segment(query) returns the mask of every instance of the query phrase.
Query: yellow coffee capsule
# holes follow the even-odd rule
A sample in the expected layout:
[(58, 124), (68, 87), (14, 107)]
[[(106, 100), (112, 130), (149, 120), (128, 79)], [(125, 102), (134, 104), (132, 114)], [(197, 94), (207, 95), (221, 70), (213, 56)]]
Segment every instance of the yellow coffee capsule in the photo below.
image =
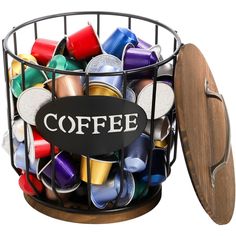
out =
[[(104, 184), (105, 183), (107, 179), (112, 166), (113, 162), (109, 162), (105, 161), (97, 160), (90, 158), (90, 166), (91, 180), (91, 184), (100, 185)], [(84, 182), (88, 182), (87, 175), (87, 157), (82, 155), (81, 158), (80, 177)]]
[(160, 148), (166, 148), (167, 146), (167, 142), (165, 138), (164, 140), (160, 141), (162, 140), (156, 140), (154, 141), (155, 147)]
[(113, 88), (110, 86), (104, 83), (100, 83), (96, 82), (89, 84), (89, 95), (92, 96), (108, 96), (120, 98), (122, 97), (122, 95), (117, 89)]
[[(20, 74), (21, 74), (21, 63), (18, 61), (14, 59), (11, 64), (11, 73), (9, 75), (10, 80), (16, 76)], [(35, 57), (29, 54), (20, 54), (17, 56), (23, 60), (30, 62), (37, 63), (37, 61)], [(28, 66), (25, 66), (25, 70), (27, 67)]]
[(32, 87), (44, 88), (44, 84), (42, 83), (37, 83), (39, 84), (36, 84)]

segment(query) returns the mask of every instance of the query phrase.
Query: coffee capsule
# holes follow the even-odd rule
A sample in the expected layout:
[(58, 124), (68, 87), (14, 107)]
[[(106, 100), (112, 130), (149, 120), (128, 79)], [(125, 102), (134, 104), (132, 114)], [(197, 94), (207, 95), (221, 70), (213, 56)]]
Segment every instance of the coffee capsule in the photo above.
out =
[[(35, 127), (28, 126), (28, 132), (29, 136), (28, 141), (30, 145), (31, 155), (32, 155), (34, 159), (45, 158), (51, 155), (51, 144), (42, 137), (38, 132)], [(59, 148), (56, 146), (54, 146), (54, 152), (56, 155), (59, 151)]]
[(42, 65), (46, 66), (53, 56), (57, 54), (63, 54), (65, 47), (65, 38), (64, 38), (60, 41), (48, 40), (50, 39), (37, 38), (34, 43), (31, 50), (31, 54), (36, 58), (38, 63)]
[[(62, 97), (73, 96), (81, 96), (84, 94), (83, 89), (83, 88), (80, 76), (72, 75), (63, 75), (61, 76), (55, 80), (55, 94), (58, 98)], [(45, 85), (47, 85), (52, 92), (52, 80), (47, 80), (49, 81), (46, 81)]]
[[(55, 185), (55, 189), (59, 196), (63, 201), (67, 201), (70, 197), (72, 192), (74, 192), (79, 188), (80, 184), (80, 182), (79, 182), (74, 185), (75, 186), (62, 188)], [(52, 188), (51, 180), (44, 175), (42, 175), (41, 178), (41, 180), (43, 184), (45, 187), (45, 191), (46, 197), (50, 200), (54, 201), (58, 199)]]
[(136, 36), (133, 32), (126, 28), (117, 28), (108, 38), (103, 44), (102, 46), (104, 51), (109, 54), (113, 55), (119, 58), (120, 59), (122, 58), (122, 54), (124, 49), (127, 44), (131, 44), (134, 46), (136, 46), (138, 44), (138, 40)]
[(132, 200), (139, 200), (145, 197), (148, 193), (147, 183), (141, 179), (137, 178), (139, 179), (135, 178), (135, 192)]
[[(160, 184), (165, 181), (167, 177), (166, 154), (164, 149), (156, 148), (154, 149), (153, 150), (153, 155), (151, 165), (151, 175), (150, 184), (151, 186), (155, 186)], [(144, 182), (148, 182), (149, 171), (149, 167), (147, 165), (147, 168), (142, 172), (141, 173), (142, 179)]]
[[(159, 61), (156, 52), (153, 51), (148, 49), (141, 49), (128, 46), (123, 50), (122, 61), (123, 69), (126, 70), (138, 69), (144, 67), (149, 66), (158, 62)], [(145, 70), (128, 74), (127, 79), (129, 80), (133, 80), (147, 78), (151, 79), (154, 75), (154, 69), (147, 69)]]
[(172, 78), (173, 74), (173, 65), (169, 63), (165, 63), (165, 64), (161, 66), (158, 68), (158, 72), (157, 76), (160, 77), (158, 76), (163, 76), (167, 75), (165, 76), (171, 76)]
[(131, 88), (127, 87), (126, 90), (126, 100), (127, 100), (134, 103), (136, 102), (136, 97), (135, 93)]
[[(157, 119), (163, 116), (169, 112), (173, 106), (174, 102), (174, 94), (173, 90), (170, 85), (166, 83), (157, 81), (156, 88), (156, 97), (155, 95), (156, 103), (154, 115), (154, 119)], [(148, 119), (151, 119), (152, 103), (152, 99), (153, 87), (153, 83), (146, 85), (139, 93), (137, 97), (137, 103), (146, 113)]]
[[(80, 182), (78, 176), (78, 170), (75, 166), (71, 160), (71, 156), (68, 152), (62, 151), (55, 156), (55, 182), (59, 188), (66, 189), (73, 187), (75, 185)], [(39, 176), (42, 174), (46, 176), (51, 182), (52, 176), (52, 162), (51, 160), (47, 162), (47, 163), (40, 171), (38, 174)]]
[[(113, 172), (112, 174), (109, 178), (104, 185), (91, 185), (91, 199), (96, 208), (100, 208), (98, 209), (103, 209), (107, 206), (109, 202), (115, 202), (121, 189), (121, 179), (119, 171), (118, 171), (114, 174)], [(133, 198), (134, 197), (135, 189), (135, 184), (133, 174), (125, 171), (124, 174), (123, 190), (119, 199), (117, 202), (117, 206), (119, 207), (123, 207), (129, 204)]]
[(130, 172), (139, 172), (143, 171), (146, 167), (148, 156), (148, 152), (150, 148), (150, 137), (147, 135), (143, 133), (134, 141), (127, 147), (125, 149), (125, 170), (129, 171)]
[[(86, 68), (86, 73), (96, 73), (115, 72), (121, 72), (122, 70), (122, 66), (121, 62), (117, 57), (110, 55), (103, 54), (93, 58), (88, 64)], [(108, 85), (111, 89), (120, 91), (120, 95), (122, 92), (122, 84), (123, 80), (121, 75), (117, 75), (113, 76), (90, 76), (89, 79), (90, 84), (93, 84), (94, 82)]]
[[(57, 97), (78, 96), (79, 96), (83, 95), (83, 88), (80, 76), (74, 75), (68, 75), (57, 73), (55, 75), (55, 93)], [(61, 70), (65, 70), (72, 69), (76, 68), (76, 63), (74, 62), (73, 64), (72, 59), (67, 60), (63, 55), (57, 55), (52, 58), (52, 60), (48, 63), (48, 67)], [(49, 88), (52, 92), (52, 72), (47, 72), (48, 79), (45, 83)]]
[(81, 60), (93, 57), (102, 53), (102, 51), (98, 37), (95, 32), (92, 26), (90, 25), (89, 25), (73, 34), (69, 36), (68, 35), (67, 45), (66, 43), (68, 52), (78, 60)]
[(167, 138), (161, 141), (162, 140), (156, 140), (154, 141), (154, 145), (157, 149), (158, 148), (166, 149), (168, 145)]
[(25, 138), (24, 137), (24, 120), (20, 118), (16, 119), (15, 119), (12, 126), (12, 132), (15, 138), (16, 138), (18, 142), (23, 142)]
[[(13, 61), (11, 63), (11, 68), (9, 70), (9, 78), (10, 80), (16, 76), (21, 74), (21, 63), (15, 59), (13, 59)], [(20, 54), (16, 56), (20, 57), (19, 58), (25, 61), (30, 62), (37, 63), (37, 61), (35, 57), (29, 54)], [(28, 68), (27, 67), (25, 64), (24, 69)]]
[(51, 101), (52, 97), (52, 96), (51, 92), (46, 89), (42, 88), (32, 87), (33, 88), (26, 89), (19, 97), (17, 103), (17, 109), (19, 114), (21, 118), (29, 124), (36, 126), (35, 125), (35, 118), (36, 114), (41, 107), (45, 104)]
[(139, 38), (138, 39), (138, 45), (137, 43), (136, 48), (144, 49), (148, 49), (152, 47), (152, 45), (143, 40)]
[(66, 70), (72, 71), (85, 70), (85, 69), (87, 65), (86, 61), (82, 60), (84, 61), (79, 61), (72, 58), (66, 58), (66, 62), (65, 69)]
[(89, 84), (89, 95), (92, 96), (109, 96), (113, 97), (122, 98), (122, 96), (121, 92), (117, 89), (108, 85), (109, 84), (98, 82), (94, 82)]
[[(15, 167), (20, 169), (24, 171), (26, 171), (26, 160), (25, 149), (25, 145), (24, 143), (20, 143), (14, 154), (14, 163)], [(30, 153), (28, 153), (29, 163), (29, 172), (36, 174), (37, 164), (38, 166), (38, 160), (33, 157)]]
[[(10, 142), (9, 131), (6, 131), (3, 136), (2, 143), (2, 148), (7, 152), (5, 153), (10, 154)], [(12, 140), (13, 144), (13, 152), (15, 153), (20, 143), (19, 143), (17, 139), (13, 136)]]
[[(33, 196), (37, 195), (37, 194), (31, 186), (27, 179), (27, 177), (26, 173), (25, 173), (21, 175), (18, 182), (20, 187), (24, 193), (28, 195)], [(31, 174), (29, 174), (29, 178), (33, 185), (40, 194), (43, 190), (43, 185), (40, 180), (37, 179), (35, 175)]]
[[(97, 185), (101, 185), (105, 183), (107, 179), (111, 169), (113, 163), (117, 162), (116, 161), (112, 159), (102, 160), (98, 160), (96, 156), (95, 158), (97, 159), (91, 158), (90, 159), (90, 170), (91, 180), (91, 184)], [(84, 182), (88, 182), (87, 175), (87, 157), (82, 155), (81, 158), (80, 177)]]
[[(27, 89), (35, 86), (36, 84), (43, 83), (47, 80), (47, 78), (44, 72), (38, 69), (30, 67), (29, 67), (25, 70), (24, 75), (25, 73), (25, 89)], [(22, 87), (22, 74), (19, 74), (11, 80), (11, 90), (14, 96), (18, 98), (21, 94), (23, 92)]]
[[(170, 122), (168, 116), (164, 116), (158, 119), (154, 120), (154, 128), (153, 139), (155, 140), (159, 140), (161, 141), (165, 139), (169, 134), (171, 130), (171, 127)], [(150, 135), (151, 129), (151, 122), (152, 121), (148, 120), (147, 125), (145, 129), (145, 134), (146, 132), (149, 136)]]
[(145, 49), (135, 48), (130, 47), (124, 52), (122, 60), (123, 62), (123, 66), (124, 70), (134, 69), (143, 67), (151, 65), (156, 63), (158, 60), (156, 53), (153, 51)]

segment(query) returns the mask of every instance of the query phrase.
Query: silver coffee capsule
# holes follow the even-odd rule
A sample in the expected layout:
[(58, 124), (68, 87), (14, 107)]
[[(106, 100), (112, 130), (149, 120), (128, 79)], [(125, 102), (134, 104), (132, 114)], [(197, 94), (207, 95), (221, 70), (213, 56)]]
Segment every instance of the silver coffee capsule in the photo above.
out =
[(37, 112), (40, 108), (42, 106), (51, 100), (52, 97), (51, 92), (46, 89), (37, 87), (32, 87), (22, 92), (18, 99), (17, 104), (17, 108), (18, 112), (22, 119), (26, 121), (27, 123), (35, 126), (35, 117)]
[[(160, 82), (158, 81), (156, 85), (156, 104), (155, 108), (154, 119), (157, 119), (163, 116), (169, 112), (172, 107), (174, 103), (174, 94), (173, 90), (170, 85), (166, 84), (168, 83)], [(148, 119), (151, 119), (152, 102), (153, 84), (154, 83), (149, 83), (151, 84), (146, 85), (140, 92), (137, 97), (137, 103), (146, 113)]]
[[(154, 140), (158, 140), (163, 141), (168, 135), (170, 133), (171, 127), (169, 119), (167, 116), (164, 116), (156, 120), (154, 120), (154, 137), (153, 135)], [(152, 121), (148, 120), (147, 125), (145, 129), (145, 133), (149, 134), (150, 136), (151, 122)]]

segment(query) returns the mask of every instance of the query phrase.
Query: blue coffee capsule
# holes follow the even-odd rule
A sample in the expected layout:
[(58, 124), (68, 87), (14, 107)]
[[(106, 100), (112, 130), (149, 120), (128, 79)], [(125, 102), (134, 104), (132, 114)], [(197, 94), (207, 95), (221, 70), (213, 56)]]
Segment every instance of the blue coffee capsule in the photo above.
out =
[[(2, 143), (2, 147), (7, 153), (8, 154), (10, 155), (10, 142), (9, 131), (6, 131), (3, 136)], [(20, 143), (14, 136), (14, 133), (13, 135), (13, 140), (12, 138), (13, 144), (13, 149), (14, 153), (15, 153)]]
[[(104, 185), (91, 185), (91, 199), (96, 208), (103, 209), (108, 205), (109, 202), (115, 202), (120, 190), (121, 182), (120, 174), (121, 173), (117, 172), (115, 174), (113, 173)], [(117, 203), (117, 207), (122, 207), (127, 205), (130, 203), (134, 196), (135, 190), (135, 182), (132, 173), (126, 172), (124, 172), (124, 175), (123, 190), (121, 194), (120, 198)]]
[(138, 137), (138, 138), (125, 149), (125, 170), (129, 171), (130, 172), (139, 172), (143, 171), (146, 167), (148, 156), (148, 152), (150, 148), (150, 137), (147, 135), (143, 133)]
[(122, 55), (124, 49), (127, 44), (131, 44), (135, 46), (138, 44), (138, 40), (136, 36), (133, 32), (126, 28), (117, 28), (103, 44), (102, 47), (105, 52), (109, 54), (111, 54), (121, 59)]
[[(116, 57), (111, 55), (103, 54), (95, 57), (89, 62), (86, 68), (86, 73), (97, 73), (114, 72), (118, 72), (122, 71), (122, 64), (120, 60)], [(108, 86), (113, 90), (117, 91), (117, 92), (121, 97), (122, 95), (122, 83), (123, 79), (121, 75), (117, 75), (115, 76), (91, 76), (89, 77), (89, 81), (90, 85), (98, 83), (100, 84), (104, 84)]]
[[(135, 181), (132, 173), (128, 172), (124, 172), (124, 177), (123, 190), (120, 199), (118, 200), (117, 205), (119, 207), (123, 207), (127, 205), (131, 202), (134, 197), (135, 191)], [(121, 184), (121, 179), (120, 174), (117, 174), (115, 177), (115, 184), (117, 192), (119, 193)]]
[[(20, 143), (14, 155), (14, 165), (18, 168), (22, 170), (26, 170), (26, 162), (25, 149), (25, 145), (24, 143)], [(29, 155), (29, 161), (30, 163), (29, 168), (29, 172), (34, 173), (35, 175), (39, 159), (32, 158), (32, 155)]]
[[(151, 166), (151, 183), (150, 181), (151, 186), (155, 186), (159, 184), (160, 184), (166, 180), (167, 176), (166, 156), (165, 150), (160, 148), (156, 148), (154, 149), (153, 150), (153, 154)], [(148, 182), (148, 174), (149, 170), (148, 165), (147, 167), (144, 171), (140, 173), (140, 175), (143, 181)]]
[(134, 103), (136, 102), (136, 95), (134, 91), (129, 87), (127, 87), (126, 90), (126, 100), (127, 100)]

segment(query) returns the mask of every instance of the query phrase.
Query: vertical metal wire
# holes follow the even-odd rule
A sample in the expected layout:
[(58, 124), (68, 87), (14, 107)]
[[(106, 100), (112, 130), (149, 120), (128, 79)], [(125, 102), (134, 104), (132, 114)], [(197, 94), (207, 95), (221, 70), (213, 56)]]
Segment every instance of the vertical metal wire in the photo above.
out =
[[(118, 203), (120, 198), (121, 198), (122, 193), (124, 188), (124, 176), (125, 178), (124, 173), (124, 147), (121, 147), (123, 148), (119, 151), (120, 161), (120, 170), (119, 168), (120, 176), (120, 189), (117, 197), (114, 203), (114, 206), (117, 206)], [(123, 73), (122, 79), (123, 77), (123, 89), (122, 87), (123, 99), (127, 98), (126, 97), (127, 85), (127, 74), (125, 70)]]
[(64, 35), (67, 35), (67, 16), (64, 16)]
[[(50, 142), (51, 160), (52, 167), (51, 180), (51, 184), (52, 190), (56, 197), (60, 205), (64, 205), (63, 201), (59, 195), (56, 189), (55, 182), (56, 173), (55, 168), (55, 150), (54, 152), (55, 146), (53, 142)], [(52, 101), (55, 101), (56, 98), (55, 97), (55, 68), (52, 73), (52, 91), (51, 89), (52, 97)]]
[(175, 132), (174, 139), (174, 152), (172, 160), (170, 163), (170, 167), (175, 163), (177, 156), (177, 150), (178, 136), (178, 123), (176, 122)]
[[(29, 154), (28, 147), (28, 143), (31, 145), (33, 145), (34, 144), (27, 142), (29, 141), (28, 139), (27, 128), (28, 124), (24, 121), (24, 134), (25, 152), (25, 156), (26, 174), (26, 178), (28, 183), (38, 196), (39, 196), (40, 193), (38, 191), (30, 179), (30, 175), (29, 171), (30, 165)], [(25, 86), (25, 67), (24, 62), (21, 62), (21, 68), (22, 86), (22, 91), (24, 91), (26, 87)]]
[[(86, 157), (86, 161), (87, 177), (87, 189), (88, 201), (88, 205), (90, 209), (92, 207), (91, 198), (91, 179), (90, 162), (90, 157), (88, 156)], [(85, 95), (88, 96), (89, 96), (89, 76), (86, 72), (85, 79)]]
[[(167, 175), (168, 174), (169, 175), (171, 170), (170, 169), (170, 154), (172, 146), (173, 141), (173, 137), (175, 134), (173, 131), (172, 129), (168, 138), (168, 144), (167, 148), (165, 152), (166, 158), (166, 164), (168, 171)], [(172, 108), (170, 122), (171, 126), (172, 126), (174, 118), (174, 108)]]
[(37, 26), (37, 22), (34, 22), (34, 33), (35, 41), (38, 37), (38, 33)]
[(2, 39), (3, 56), (4, 68), (5, 82), (6, 86), (7, 104), (7, 113), (8, 125), (9, 135), (10, 151), (10, 155), (11, 165), (18, 175), (20, 174), (20, 172), (16, 167), (14, 163), (14, 157), (13, 142), (12, 125), (12, 116), (11, 111), (10, 94), (9, 82), (8, 65), (8, 56), (7, 52), (4, 47), (4, 42)]
[(159, 30), (158, 25), (155, 25), (155, 45), (158, 44), (159, 32)]
[[(172, 126), (172, 131), (169, 137), (168, 142), (168, 147), (166, 151), (166, 158), (167, 164), (166, 162), (168, 169), (168, 175), (170, 174), (171, 168), (170, 170), (171, 165), (174, 165), (172, 164), (174, 163), (170, 164), (170, 154), (172, 146), (173, 141), (175, 142), (177, 134), (176, 131), (174, 133), (173, 128)], [(176, 61), (176, 55), (173, 59), (173, 72), (172, 76), (173, 82), (173, 90), (174, 88), (174, 77)], [(173, 124), (175, 113), (174, 115), (175, 111), (175, 107), (174, 107), (171, 112), (171, 117), (170, 121), (171, 125)], [(175, 38), (174, 37), (173, 48), (173, 53), (176, 49), (176, 43), (177, 43)], [(173, 160), (171, 161), (173, 162)], [(175, 143), (174, 144), (175, 146)], [(176, 159), (176, 156), (175, 157)]]
[[(178, 124), (176, 120), (175, 130), (174, 141), (174, 152), (172, 160), (170, 163), (170, 167), (175, 163), (177, 156), (177, 152), (178, 136)], [(175, 85), (175, 70), (177, 58), (177, 55), (175, 55), (175, 57), (173, 59), (173, 89)], [(173, 51), (175, 51), (177, 46), (177, 41), (174, 37), (174, 42)], [(176, 31), (175, 31), (176, 33), (178, 32)], [(176, 108), (176, 105), (175, 106)]]
[(88, 96), (89, 96), (89, 76), (86, 72), (85, 79), (85, 95)]
[[(14, 54), (17, 55), (18, 54), (17, 43), (17, 39), (16, 32), (14, 32), (13, 35), (13, 40), (14, 50)], [(15, 29), (15, 27), (12, 28)]]
[[(175, 67), (176, 65), (177, 55), (175, 55), (173, 59), (173, 82), (174, 80)], [(174, 43), (173, 48), (173, 52), (176, 50), (177, 46), (177, 41), (175, 37), (174, 38)], [(176, 33), (178, 32), (176, 31), (175, 31)], [(174, 82), (173, 85), (174, 87)]]
[(97, 34), (99, 38), (100, 35), (100, 14), (97, 14)]
[(131, 24), (131, 19), (133, 18), (129, 17), (128, 18), (128, 29), (132, 30), (131, 29), (132, 25)]
[(151, 116), (150, 136), (150, 142), (151, 140), (150, 146), (148, 162), (148, 182), (147, 187), (149, 188), (151, 184), (151, 180), (152, 162), (153, 157), (154, 139), (154, 119), (156, 104), (156, 100), (157, 80), (157, 72), (159, 68), (157, 68), (159, 67), (155, 68), (153, 78), (153, 86), (152, 99)]

